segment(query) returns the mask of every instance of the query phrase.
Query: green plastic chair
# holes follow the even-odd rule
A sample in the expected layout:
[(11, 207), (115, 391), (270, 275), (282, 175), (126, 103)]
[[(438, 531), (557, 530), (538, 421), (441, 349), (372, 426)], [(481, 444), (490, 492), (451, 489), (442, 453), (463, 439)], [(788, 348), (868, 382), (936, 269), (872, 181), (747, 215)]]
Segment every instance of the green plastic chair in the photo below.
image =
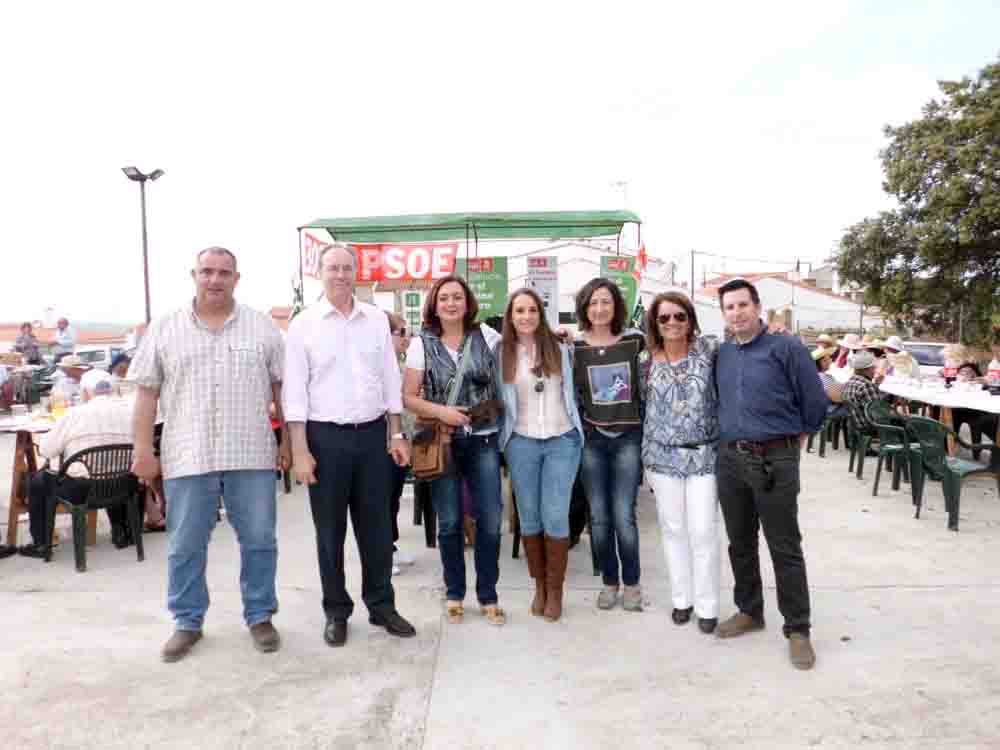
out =
[[(948, 530), (958, 531), (961, 485), (963, 479), (971, 475), (993, 473), (997, 482), (998, 494), (1000, 494), (1000, 447), (989, 443), (979, 444), (968, 444), (954, 430), (935, 420), (922, 417), (911, 417), (906, 420), (905, 428), (912, 441), (920, 443), (920, 452), (910, 451), (911, 482), (916, 509), (915, 518), (919, 518), (922, 501), (923, 487), (926, 477), (942, 482), (948, 521)], [(947, 440), (950, 434), (960, 446), (970, 450), (990, 450), (990, 461), (987, 466), (982, 463), (948, 455)]]
[(878, 434), (878, 459), (872, 495), (876, 497), (884, 462), (892, 472), (892, 490), (899, 490), (901, 475), (909, 482), (909, 452), (914, 451), (920, 452), (920, 444), (907, 441), (904, 418), (891, 409), (887, 402), (880, 400), (875, 400), (865, 404), (865, 412), (868, 419), (875, 427)]
[(878, 436), (876, 432), (868, 432), (858, 429), (854, 424), (852, 419), (848, 418), (846, 423), (848, 428), (847, 436), (850, 448), (849, 472), (855, 472), (858, 480), (862, 480), (864, 460), (868, 451)]

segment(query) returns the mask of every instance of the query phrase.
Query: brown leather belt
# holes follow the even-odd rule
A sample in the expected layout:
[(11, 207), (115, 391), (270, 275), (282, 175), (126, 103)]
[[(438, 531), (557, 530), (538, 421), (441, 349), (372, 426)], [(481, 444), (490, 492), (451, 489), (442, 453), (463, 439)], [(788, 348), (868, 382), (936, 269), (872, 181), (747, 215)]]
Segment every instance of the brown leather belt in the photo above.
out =
[(742, 440), (730, 441), (726, 444), (726, 447), (740, 453), (747, 453), (762, 457), (774, 450), (798, 447), (798, 437), (789, 436), (765, 441), (746, 441)]

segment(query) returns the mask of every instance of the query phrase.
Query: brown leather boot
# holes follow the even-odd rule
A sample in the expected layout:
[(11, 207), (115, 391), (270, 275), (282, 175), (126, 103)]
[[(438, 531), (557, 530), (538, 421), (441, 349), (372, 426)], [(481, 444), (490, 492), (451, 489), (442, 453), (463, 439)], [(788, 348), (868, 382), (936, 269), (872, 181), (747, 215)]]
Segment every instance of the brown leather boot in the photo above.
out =
[(544, 614), (546, 620), (554, 622), (560, 619), (562, 611), (563, 589), (568, 560), (569, 538), (555, 538), (544, 536), (546, 563), (546, 596)]
[(542, 616), (546, 605), (546, 551), (542, 535), (533, 535), (531, 536), (523, 536), (522, 539), (528, 563), (529, 573), (535, 583), (535, 594), (531, 606), (531, 613), (535, 616)]

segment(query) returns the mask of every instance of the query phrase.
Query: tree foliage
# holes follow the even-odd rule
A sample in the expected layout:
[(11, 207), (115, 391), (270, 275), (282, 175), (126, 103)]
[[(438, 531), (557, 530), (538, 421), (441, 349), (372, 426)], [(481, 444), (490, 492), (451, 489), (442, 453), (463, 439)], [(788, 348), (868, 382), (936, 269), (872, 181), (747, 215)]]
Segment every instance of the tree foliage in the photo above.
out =
[(984, 345), (1000, 337), (1000, 77), (1000, 60), (982, 69), (976, 77), (954, 82), (938, 82), (942, 97), (926, 104), (921, 118), (897, 127), (884, 128), (889, 144), (880, 154), (884, 175), (883, 189), (898, 200), (898, 208), (863, 220), (850, 227), (841, 240), (835, 262), (842, 278), (865, 286), (867, 303), (878, 305), (901, 324), (930, 329), (949, 328), (956, 337), (960, 318), (965, 340)]

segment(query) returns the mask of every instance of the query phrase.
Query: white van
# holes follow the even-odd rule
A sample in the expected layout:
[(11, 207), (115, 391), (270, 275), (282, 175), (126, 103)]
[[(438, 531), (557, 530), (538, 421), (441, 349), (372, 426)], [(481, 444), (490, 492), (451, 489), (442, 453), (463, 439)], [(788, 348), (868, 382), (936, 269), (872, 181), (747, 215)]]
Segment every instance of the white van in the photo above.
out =
[(85, 345), (81, 346), (77, 346), (74, 353), (82, 359), (84, 363), (92, 367), (109, 371), (112, 360), (119, 354), (125, 351), (125, 347), (122, 345), (111, 346), (91, 345)]

